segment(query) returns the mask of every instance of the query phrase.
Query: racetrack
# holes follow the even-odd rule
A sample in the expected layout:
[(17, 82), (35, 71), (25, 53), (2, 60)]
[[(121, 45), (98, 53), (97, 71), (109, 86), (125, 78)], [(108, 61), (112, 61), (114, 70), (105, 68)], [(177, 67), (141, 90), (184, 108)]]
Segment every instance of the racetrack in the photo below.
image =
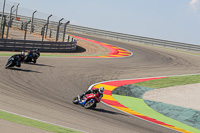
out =
[(40, 57), (37, 65), (27, 64), (22, 64), (21, 69), (7, 70), (3, 69), (8, 58), (2, 57), (0, 59), (0, 101), (1, 109), (42, 120), (72, 128), (87, 132), (106, 132), (104, 133), (117, 132), (147, 133), (164, 132), (173, 132), (166, 128), (149, 123), (109, 107), (101, 103), (97, 105), (97, 110), (87, 110), (80, 106), (74, 105), (72, 104), (72, 100), (76, 95), (80, 94), (84, 91), (91, 85), (97, 82), (109, 80), (137, 78), (161, 76), (168, 75), (189, 74), (200, 73), (200, 60), (199, 56), (163, 49), (137, 44), (133, 45), (120, 42), (82, 35), (78, 35), (80, 36), (118, 46), (132, 51), (134, 55), (132, 57), (124, 58), (105, 59), (83, 58), (80, 59), (76, 58), (60, 58)]

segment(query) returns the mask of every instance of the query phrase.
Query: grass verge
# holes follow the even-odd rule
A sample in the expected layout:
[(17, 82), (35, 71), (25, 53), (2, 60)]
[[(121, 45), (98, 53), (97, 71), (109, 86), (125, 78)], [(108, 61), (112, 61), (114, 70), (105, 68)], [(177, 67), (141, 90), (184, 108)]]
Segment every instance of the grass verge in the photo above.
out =
[[(182, 123), (171, 118), (165, 116), (161, 114), (154, 110), (145, 103), (143, 99), (139, 98), (131, 97), (127, 96), (113, 95), (115, 94), (111, 95), (120, 103), (125, 106), (133, 110), (151, 118), (153, 118), (157, 120), (174, 126), (185, 130), (197, 133), (200, 133), (200, 130)], [(188, 75), (186, 76), (178, 76), (170, 77), (159, 79), (142, 82), (133, 84), (133, 85), (146, 87), (155, 88), (162, 88), (174, 86), (183, 85), (189, 84), (200, 83), (200, 75)]]
[(159, 48), (164, 49), (165, 49), (178, 52), (190, 54), (200, 56), (200, 53), (195, 53), (195, 51), (190, 51), (178, 49), (167, 47), (158, 46), (146, 44), (142, 44), (145, 45), (146, 45)]
[(57, 133), (81, 133), (78, 131), (73, 130), (58, 126), (51, 124), (47, 124), (49, 123), (42, 122), (35, 120), (29, 119), (31, 118), (27, 118), (20, 116), (16, 115), (1, 111), (0, 112), (0, 119), (2, 119), (17, 123), (33, 127), (49, 131)]
[(200, 133), (200, 130), (197, 129), (182, 123), (175, 120), (171, 118), (165, 116), (157, 112), (151, 108), (145, 103), (143, 99), (137, 98), (127, 96), (113, 95), (115, 94), (111, 95), (120, 103), (125, 106), (128, 107), (128, 108), (140, 113), (151, 118), (153, 118), (159, 121), (161, 121), (167, 124), (173, 125), (174, 126), (185, 130), (188, 131), (196, 133)]
[(199, 83), (200, 83), (200, 75), (190, 75), (188, 76), (180, 76), (170, 77), (154, 80), (147, 81), (138, 83), (135, 83), (134, 85), (146, 87), (155, 88), (155, 89), (169, 87), (180, 85), (192, 84)]

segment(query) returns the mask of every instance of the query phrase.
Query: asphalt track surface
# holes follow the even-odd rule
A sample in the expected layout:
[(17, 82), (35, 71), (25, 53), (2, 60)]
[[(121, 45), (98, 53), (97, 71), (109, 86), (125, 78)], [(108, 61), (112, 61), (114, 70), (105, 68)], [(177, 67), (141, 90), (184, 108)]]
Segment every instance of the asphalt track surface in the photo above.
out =
[(198, 56), (157, 48), (141, 45), (128, 44), (111, 40), (76, 34), (82, 37), (88, 38), (121, 47), (129, 50), (133, 52), (133, 56), (126, 58), (103, 59), (85, 58), (63, 58), (41, 57), (36, 65), (30, 64), (22, 64), (22, 68), (15, 68), (7, 70), (4, 67), (8, 57), (0, 57), (0, 108), (12, 112), (27, 116), (57, 124), (87, 132), (96, 133), (102, 132), (107, 133), (141, 133), (170, 132), (170, 133), (177, 132), (145, 121), (144, 121), (100, 103), (97, 106), (96, 110), (87, 110), (80, 106), (72, 104), (72, 99), (79, 94), (86, 90), (91, 85), (95, 83), (109, 80), (126, 79), (161, 76), (168, 75), (191, 74), (200, 73), (200, 57)]

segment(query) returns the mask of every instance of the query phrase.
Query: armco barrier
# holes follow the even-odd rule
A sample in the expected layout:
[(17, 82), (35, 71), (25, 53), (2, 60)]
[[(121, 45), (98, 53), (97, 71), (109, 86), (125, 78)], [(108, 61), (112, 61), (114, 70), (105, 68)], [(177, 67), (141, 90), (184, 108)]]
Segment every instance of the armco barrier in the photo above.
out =
[(31, 50), (37, 48), (39, 48), (41, 52), (61, 52), (74, 51), (76, 48), (76, 41), (74, 42), (59, 42), (43, 41), (38, 41), (22, 40), (6, 39), (0, 39), (0, 50), (3, 51), (16, 51)]
[[(114, 32), (103, 30), (91, 28), (80, 26), (69, 24), (67, 27), (67, 31), (70, 32), (74, 32), (83, 33), (85, 34), (97, 36), (111, 38), (120, 40), (124, 40), (130, 42), (137, 42), (152, 45), (156, 45), (165, 47), (169, 47), (178, 49), (182, 49), (190, 51), (195, 51), (200, 52), (200, 45), (189, 44), (185, 43), (170, 41), (152, 38), (139, 36)], [(34, 21), (35, 33), (41, 33), (41, 29), (44, 25), (47, 22), (45, 21), (47, 20), (43, 19), (34, 18)], [(13, 27), (18, 27), (18, 29), (21, 25), (21, 22), (26, 22), (30, 20), (31, 18), (29, 17), (17, 15), (20, 17), (20, 22), (18, 22), (14, 20), (13, 23), (14, 24)], [(57, 28), (58, 22), (52, 21), (50, 21), (49, 25), (49, 29), (53, 30), (52, 31), (52, 36), (55, 36)], [(59, 37), (61, 38), (63, 33), (62, 30)], [(61, 30), (62, 28), (63, 24), (62, 26), (61, 24)], [(47, 32), (50, 33), (50, 31)], [(29, 26), (30, 28), (30, 25)], [(71, 39), (72, 41), (72, 38)]]
[(178, 49), (182, 49), (191, 51), (195, 51), (200, 52), (200, 45), (189, 44), (185, 43), (170, 41), (165, 40), (157, 39), (146, 37), (132, 35), (120, 33), (114, 32), (103, 30), (91, 28), (81, 26), (73, 25), (70, 24), (68, 27), (68, 31), (73, 32), (77, 32), (86, 34), (91, 35), (110, 38), (121, 40), (124, 40), (130, 42), (137, 42), (152, 45), (156, 45), (165, 47), (169, 47)]

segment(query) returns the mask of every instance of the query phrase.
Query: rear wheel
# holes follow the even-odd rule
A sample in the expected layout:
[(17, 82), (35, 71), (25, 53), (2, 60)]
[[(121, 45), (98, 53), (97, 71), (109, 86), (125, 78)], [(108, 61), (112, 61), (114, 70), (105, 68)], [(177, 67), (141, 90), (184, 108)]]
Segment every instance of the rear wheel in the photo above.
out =
[(96, 108), (96, 101), (95, 104), (94, 103), (93, 108)]
[(28, 57), (30, 56), (25, 56), (24, 60), (22, 61), (25, 63), (32, 62), (32, 58)]
[(95, 104), (96, 103), (94, 99), (91, 99), (89, 100), (85, 103), (84, 108), (88, 109), (93, 107)]
[(75, 104), (78, 104), (78, 97), (75, 97), (73, 100), (74, 105)]

